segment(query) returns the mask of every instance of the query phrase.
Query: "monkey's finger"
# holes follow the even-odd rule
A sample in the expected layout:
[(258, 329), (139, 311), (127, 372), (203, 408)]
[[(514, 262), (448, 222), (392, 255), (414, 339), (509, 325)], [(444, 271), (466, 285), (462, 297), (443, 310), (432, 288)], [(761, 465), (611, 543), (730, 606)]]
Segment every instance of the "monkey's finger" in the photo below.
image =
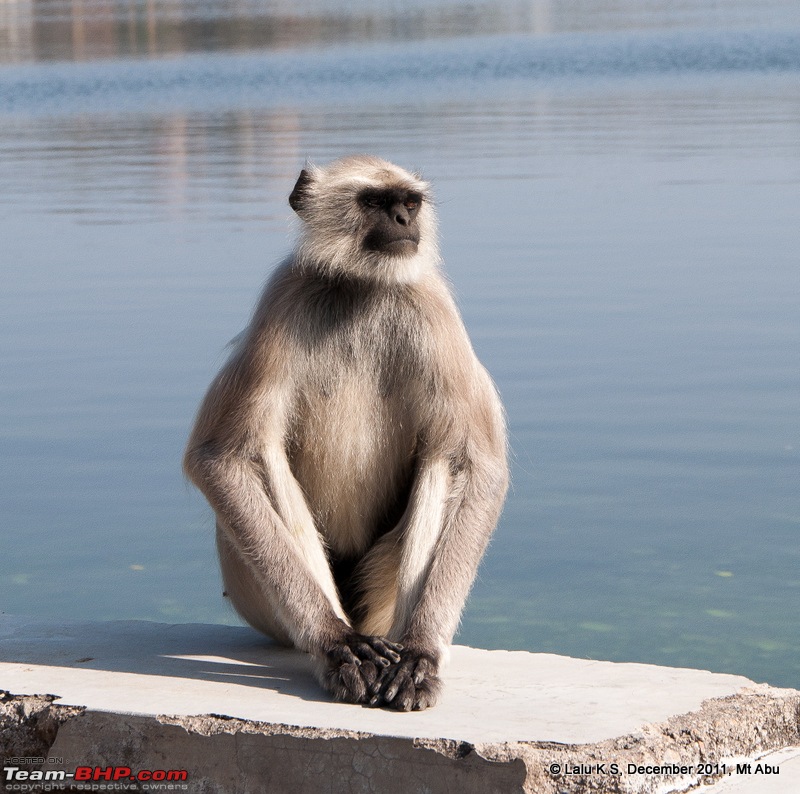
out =
[(369, 701), (370, 705), (375, 705), (380, 699), (381, 682), (379, 677), (375, 677), (377, 678), (372, 682), (370, 684), (368, 688), (368, 694), (371, 696)]
[(368, 695), (374, 694), (379, 688), (379, 672), (375, 665), (368, 661), (364, 661), (358, 670)]
[(339, 679), (346, 690), (348, 695), (347, 699), (354, 703), (362, 703), (366, 700), (367, 694), (367, 689), (357, 670), (353, 665), (346, 664), (339, 667)]
[(419, 659), (415, 667), (413, 678), (414, 683), (418, 686), (428, 677), (436, 674), (435, 665), (427, 658), (424, 657)]
[(396, 651), (387, 648), (383, 652), (384, 657), (394, 664), (399, 663), (401, 659), (401, 655)]
[(399, 669), (398, 665), (393, 665), (388, 667), (379, 669), (378, 676), (371, 693), (370, 705), (383, 705), (383, 700), (385, 692), (387, 688), (395, 677)]
[(344, 665), (350, 664), (351, 665), (360, 666), (361, 661), (347, 644), (339, 646), (331, 653), (331, 657), (338, 663)]
[(433, 705), (434, 701), (430, 693), (417, 690), (413, 707), (413, 711), (422, 711)]
[(385, 667), (389, 666), (391, 662), (377, 651), (369, 644), (365, 642), (361, 642), (352, 646), (358, 655), (362, 659), (381, 667)]
[(384, 667), (391, 663), (395, 664), (399, 662), (401, 658), (400, 654), (395, 650), (396, 644), (379, 637), (363, 637), (364, 646), (359, 645), (359, 650), (363, 652), (363, 656), (374, 662), (378, 659), (385, 660)]
[(383, 699), (390, 703), (396, 696), (400, 689), (410, 682), (409, 670), (407, 669), (407, 665), (402, 665), (393, 678), (385, 688), (383, 694)]
[(413, 683), (410, 679), (406, 679), (402, 684), (397, 695), (393, 700), (393, 707), (398, 710), (403, 711), (410, 711), (415, 706), (417, 701), (415, 689)]
[(398, 707), (393, 701), (397, 695), (411, 680), (411, 666), (409, 662), (402, 662), (381, 670), (378, 682), (379, 690), (370, 700), (371, 705)]
[(370, 640), (370, 644), (379, 654), (393, 663), (399, 662), (401, 658), (399, 651), (402, 650), (402, 645), (373, 636)]

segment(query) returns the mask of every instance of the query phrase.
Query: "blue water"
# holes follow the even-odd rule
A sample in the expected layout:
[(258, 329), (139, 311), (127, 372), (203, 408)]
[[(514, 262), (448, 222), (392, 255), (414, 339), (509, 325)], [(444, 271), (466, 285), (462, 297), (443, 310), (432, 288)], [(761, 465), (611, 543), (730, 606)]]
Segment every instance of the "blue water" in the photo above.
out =
[(469, 106), (479, 96), (510, 92), (528, 94), (534, 82), (539, 88), (554, 82), (553, 89), (564, 89), (563, 83), (580, 79), (592, 83), (602, 78), (640, 78), (658, 75), (671, 76), (797, 73), (800, 68), (800, 32), (770, 31), (705, 31), (646, 33), (572, 33), (543, 37), (512, 35), (373, 45), (358, 47), (331, 46), (319, 52), (278, 52), (193, 54), (186, 57), (7, 66), (0, 88), (0, 103), (9, 112), (58, 115), (80, 112), (167, 110), (249, 109), (330, 101), (331, 93), (346, 94), (348, 102), (384, 103), (388, 95), (396, 100), (436, 101), (445, 96), (456, 97)]
[(731, 671), (780, 685), (800, 686), (800, 12), (794, 3), (622, 2), (603, 12), (565, 2), (407, 3), (298, 2), (287, 14), (278, 3), (170, 2), (73, 5), (17, 0), (0, 11), (0, 611), (46, 617), (234, 622), (220, 596), (210, 510), (180, 475), (180, 456), (198, 401), (248, 314), (269, 271), (291, 245), (293, 227), (286, 198), (306, 157), (321, 162), (349, 152), (370, 151), (422, 171), (435, 184), (446, 264), (476, 348), (497, 381), (508, 410), (515, 484), (464, 617), (460, 641), (487, 647), (517, 648)]

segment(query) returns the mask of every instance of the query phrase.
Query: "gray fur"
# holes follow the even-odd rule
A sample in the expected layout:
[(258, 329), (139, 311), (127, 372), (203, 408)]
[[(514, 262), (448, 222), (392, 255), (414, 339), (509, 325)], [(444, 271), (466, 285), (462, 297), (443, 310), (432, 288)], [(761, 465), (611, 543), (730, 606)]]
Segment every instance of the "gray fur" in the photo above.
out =
[[(476, 357), (439, 267), (435, 216), (426, 182), (396, 166), (373, 157), (352, 157), (304, 170), (290, 200), (304, 224), (296, 250), (273, 275), (247, 328), (205, 397), (186, 451), (185, 470), (216, 511), (220, 559), (226, 591), (244, 620), (275, 639), (315, 655), (321, 683), (340, 699), (408, 710), (433, 705), (440, 690), (438, 668), (445, 658), (479, 562), (501, 510), (508, 481), (503, 411), (493, 384)], [(355, 197), (366, 187), (386, 187), (424, 195), (415, 218), (420, 236), (416, 252), (401, 255), (364, 250), (363, 241), (370, 230), (368, 214)]]

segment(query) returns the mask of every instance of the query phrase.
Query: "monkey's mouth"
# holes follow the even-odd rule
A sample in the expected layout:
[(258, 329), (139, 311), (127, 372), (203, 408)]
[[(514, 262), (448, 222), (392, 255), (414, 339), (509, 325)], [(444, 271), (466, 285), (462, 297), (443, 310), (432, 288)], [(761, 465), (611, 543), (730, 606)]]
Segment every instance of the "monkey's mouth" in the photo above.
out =
[(409, 256), (417, 253), (418, 247), (418, 240), (405, 238), (385, 242), (381, 249), (381, 252), (394, 255)]
[(417, 253), (419, 240), (418, 235), (411, 236), (399, 237), (388, 239), (382, 235), (369, 235), (364, 242), (364, 249), (371, 252), (395, 256), (411, 256)]

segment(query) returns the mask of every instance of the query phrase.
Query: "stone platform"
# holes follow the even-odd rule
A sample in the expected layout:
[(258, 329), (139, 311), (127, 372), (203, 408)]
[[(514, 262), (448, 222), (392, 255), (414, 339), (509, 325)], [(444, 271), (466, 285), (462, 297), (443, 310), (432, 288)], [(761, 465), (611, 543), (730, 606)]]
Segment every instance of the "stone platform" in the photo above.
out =
[(0, 615), (0, 689), (10, 693), (0, 697), (0, 759), (49, 758), (40, 764), (10, 763), (22, 772), (41, 768), (45, 773), (74, 772), (77, 767), (101, 767), (101, 775), (119, 775), (134, 792), (156, 784), (130, 780), (141, 770), (186, 770), (186, 781), (169, 790), (211, 793), (282, 792), (503, 793), (568, 794), (572, 792), (678, 792), (697, 790), (722, 794), (800, 793), (800, 692), (756, 684), (743, 677), (646, 665), (589, 661), (551, 655), (454, 647), (442, 702), (435, 709), (407, 714), (334, 703), (316, 685), (307, 656), (274, 646), (249, 629), (229, 626), (135, 622), (71, 623), (42, 622)]

